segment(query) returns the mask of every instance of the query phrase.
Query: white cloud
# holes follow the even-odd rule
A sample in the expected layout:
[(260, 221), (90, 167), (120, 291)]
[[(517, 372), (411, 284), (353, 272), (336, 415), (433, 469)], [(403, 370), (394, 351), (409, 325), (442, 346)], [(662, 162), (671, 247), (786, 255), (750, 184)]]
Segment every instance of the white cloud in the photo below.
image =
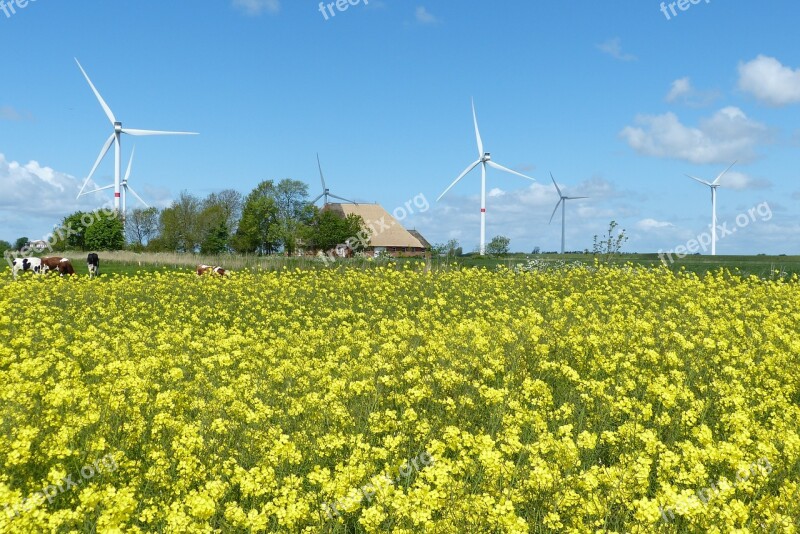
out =
[(708, 105), (712, 102), (719, 96), (717, 92), (713, 91), (699, 91), (693, 85), (689, 77), (685, 77), (673, 81), (670, 87), (670, 90), (665, 98), (666, 102), (671, 103), (680, 103), (695, 107), (700, 107)]
[(674, 102), (678, 99), (692, 93), (693, 89), (690, 79), (691, 78), (686, 77), (679, 79), (672, 82), (670, 90), (666, 98), (666, 102)]
[(622, 51), (621, 40), (618, 36), (614, 38), (610, 39), (604, 43), (596, 45), (596, 48), (608, 55), (620, 61), (633, 61), (638, 58), (634, 55)]
[(500, 197), (506, 194), (502, 189), (498, 188), (493, 188), (487, 193), (488, 197)]
[(635, 228), (639, 230), (647, 232), (657, 230), (668, 228), (673, 228), (674, 226), (672, 223), (664, 221), (660, 221), (650, 218), (646, 218), (639, 221), (635, 224)]
[(277, 13), (280, 11), (280, 0), (233, 0), (233, 6), (251, 16), (257, 16), (264, 12)]
[(415, 11), (415, 18), (418, 23), (423, 24), (434, 24), (438, 22), (438, 18), (432, 14), (423, 6), (418, 6)]
[(771, 183), (767, 180), (763, 179), (756, 179), (746, 174), (734, 171), (730, 171), (724, 175), (720, 182), (723, 188), (739, 190), (765, 189), (771, 187)]
[(746, 63), (739, 63), (739, 80), (738, 85), (740, 89), (752, 95), (761, 102), (774, 106), (781, 106), (794, 103), (800, 103), (800, 69), (792, 69), (781, 64), (776, 58), (760, 55), (757, 58)]
[(676, 115), (671, 112), (661, 115), (640, 115), (635, 118), (636, 126), (626, 126), (619, 135), (635, 150), (641, 154), (655, 157), (680, 159), (696, 164), (719, 163), (729, 162), (734, 160), (747, 161), (756, 158), (755, 147), (769, 141), (769, 131), (765, 126), (748, 118), (738, 107), (725, 107), (709, 118), (701, 120), (697, 127), (690, 127), (682, 124)]
[(79, 210), (93, 210), (104, 206), (108, 199), (99, 194), (83, 196), (79, 201), (75, 199), (81, 184), (77, 178), (32, 161), (24, 165), (17, 162), (7, 160), (4, 154), (0, 153), (0, 191), (4, 191), (0, 199), (0, 219), (5, 220), (3, 231), (23, 235), (37, 239), (45, 236), (55, 224), (59, 223), (64, 216)]

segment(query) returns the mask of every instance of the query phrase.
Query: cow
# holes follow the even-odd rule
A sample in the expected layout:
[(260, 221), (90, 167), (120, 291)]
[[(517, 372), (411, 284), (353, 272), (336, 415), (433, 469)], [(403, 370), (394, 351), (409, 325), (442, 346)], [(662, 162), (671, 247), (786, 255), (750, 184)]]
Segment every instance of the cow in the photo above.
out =
[(100, 262), (98, 254), (94, 253), (90, 253), (87, 258), (87, 265), (90, 278), (92, 278), (99, 275), (99, 270)]
[(15, 281), (19, 272), (30, 271), (35, 274), (41, 274), (43, 271), (42, 262), (40, 258), (31, 257), (29, 258), (14, 258), (12, 265), (12, 275)]
[(354, 255), (354, 251), (348, 242), (343, 244), (338, 244), (333, 248), (327, 251), (327, 256), (331, 258), (352, 258)]
[(209, 266), (204, 264), (202, 265), (198, 265), (196, 269), (197, 276), (202, 276), (206, 274), (215, 275), (223, 277), (228, 275), (228, 271), (218, 266)]
[(45, 273), (52, 271), (57, 271), (62, 277), (65, 275), (74, 275), (75, 272), (70, 260), (68, 258), (58, 257), (45, 257), (41, 258), (42, 266), (42, 272)]
[(66, 258), (62, 258), (59, 264), (58, 269), (60, 276), (69, 275), (74, 275), (75, 271), (73, 266), (70, 260)]

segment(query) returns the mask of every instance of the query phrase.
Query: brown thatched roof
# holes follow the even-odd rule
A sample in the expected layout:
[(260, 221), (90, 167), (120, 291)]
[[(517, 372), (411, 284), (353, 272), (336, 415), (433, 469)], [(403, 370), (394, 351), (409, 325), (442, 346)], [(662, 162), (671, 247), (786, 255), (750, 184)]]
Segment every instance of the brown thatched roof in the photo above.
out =
[(326, 205), (324, 209), (330, 210), (344, 217), (353, 214), (361, 216), (367, 228), (373, 232), (370, 242), (371, 247), (411, 248), (422, 249), (428, 248), (417, 237), (407, 230), (388, 212), (378, 204), (345, 204), (333, 203)]

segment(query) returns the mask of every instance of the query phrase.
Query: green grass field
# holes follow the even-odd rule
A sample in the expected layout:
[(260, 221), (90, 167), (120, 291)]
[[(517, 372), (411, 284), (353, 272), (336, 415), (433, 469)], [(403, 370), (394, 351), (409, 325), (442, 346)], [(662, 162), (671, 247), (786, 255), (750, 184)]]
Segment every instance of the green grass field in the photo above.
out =
[[(280, 256), (258, 260), (234, 255), (209, 258), (192, 255), (171, 255), (167, 258), (150, 254), (132, 255), (128, 258), (122, 253), (124, 259), (110, 259), (108, 255), (114, 256), (120, 253), (101, 253), (101, 276), (116, 274), (132, 275), (137, 272), (170, 271), (193, 271), (196, 264), (220, 265), (233, 271), (247, 269), (280, 270), (286, 268), (317, 269), (326, 267), (321, 261), (304, 258), (288, 258)], [(746, 277), (752, 275), (764, 278), (774, 278), (777, 274), (784, 275), (800, 274), (800, 256), (707, 256), (692, 255), (668, 265), (674, 271), (685, 270), (700, 275), (723, 268)], [(449, 269), (454, 267), (495, 268), (499, 266), (513, 267), (532, 259), (536, 259), (546, 263), (571, 262), (593, 263), (596, 259), (590, 254), (512, 254), (500, 257), (469, 255), (454, 259), (434, 258), (431, 263), (432, 269)], [(630, 263), (642, 266), (658, 266), (662, 264), (657, 254), (621, 254), (611, 261), (616, 264)], [(337, 260), (336, 266), (368, 267), (382, 263), (355, 259), (351, 260)], [(425, 260), (420, 258), (400, 258), (394, 261), (399, 265), (410, 263), (422, 266)], [(77, 275), (88, 275), (87, 265), (81, 260), (73, 262)], [(71, 258), (84, 258), (85, 252), (65, 254)], [(4, 264), (2, 270), (9, 269)]]

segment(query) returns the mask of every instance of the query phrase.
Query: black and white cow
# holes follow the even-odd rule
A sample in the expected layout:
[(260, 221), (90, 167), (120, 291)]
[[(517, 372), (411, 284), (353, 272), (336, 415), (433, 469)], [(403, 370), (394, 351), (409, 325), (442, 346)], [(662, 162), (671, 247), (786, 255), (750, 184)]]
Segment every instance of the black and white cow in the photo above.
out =
[(90, 253), (87, 258), (87, 264), (90, 278), (99, 275), (99, 270), (100, 262), (98, 254), (94, 253)]
[(12, 277), (16, 280), (19, 272), (30, 271), (35, 274), (42, 274), (42, 262), (40, 258), (31, 257), (29, 258), (14, 258), (12, 266)]

